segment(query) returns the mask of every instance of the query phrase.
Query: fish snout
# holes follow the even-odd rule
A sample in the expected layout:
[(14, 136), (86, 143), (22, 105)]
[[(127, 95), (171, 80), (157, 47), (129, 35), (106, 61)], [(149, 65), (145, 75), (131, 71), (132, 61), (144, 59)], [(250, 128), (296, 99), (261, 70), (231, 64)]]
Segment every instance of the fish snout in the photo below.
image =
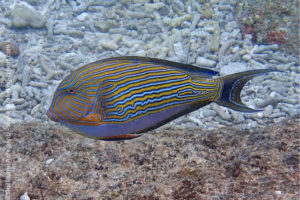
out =
[(49, 109), (47, 112), (47, 116), (53, 121), (57, 122), (60, 120), (58, 120), (56, 116), (55, 118), (55, 116)]

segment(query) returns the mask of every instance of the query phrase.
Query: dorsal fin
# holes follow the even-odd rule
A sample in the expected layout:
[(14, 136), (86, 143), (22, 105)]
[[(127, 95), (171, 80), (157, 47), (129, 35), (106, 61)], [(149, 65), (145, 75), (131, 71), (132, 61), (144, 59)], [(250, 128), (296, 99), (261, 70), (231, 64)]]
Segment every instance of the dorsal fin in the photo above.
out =
[(148, 62), (150, 63), (159, 64), (159, 65), (172, 67), (185, 71), (192, 73), (196, 73), (202, 76), (210, 77), (218, 74), (219, 72), (209, 69), (195, 66), (193, 65), (180, 63), (178, 62), (171, 61), (155, 58), (146, 57), (132, 56), (126, 56), (122, 57), (114, 57), (101, 60), (95, 62), (95, 64), (98, 64), (103, 62), (112, 61), (116, 61), (118, 60), (123, 61), (121, 60), (128, 61)]

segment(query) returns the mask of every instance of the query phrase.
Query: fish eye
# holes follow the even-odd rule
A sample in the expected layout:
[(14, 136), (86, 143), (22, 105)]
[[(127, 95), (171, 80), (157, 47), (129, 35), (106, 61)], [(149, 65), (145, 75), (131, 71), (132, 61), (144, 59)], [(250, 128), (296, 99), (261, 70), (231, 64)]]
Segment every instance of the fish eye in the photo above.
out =
[(75, 93), (75, 89), (74, 88), (70, 88), (69, 90), (68, 88), (68, 93), (72, 93), (71, 94)]

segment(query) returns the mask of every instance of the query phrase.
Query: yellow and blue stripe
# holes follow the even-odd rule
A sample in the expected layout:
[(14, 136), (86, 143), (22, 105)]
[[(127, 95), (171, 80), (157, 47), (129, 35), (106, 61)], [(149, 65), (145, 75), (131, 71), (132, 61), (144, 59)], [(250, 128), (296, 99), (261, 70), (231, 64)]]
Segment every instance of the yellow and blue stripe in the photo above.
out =
[[(237, 92), (239, 97), (240, 91), (248, 79), (243, 82), (235, 76), (236, 82), (229, 82), (222, 78), (212, 78), (218, 73), (212, 70), (174, 62), (158, 59), (139, 57), (117, 57), (98, 61), (79, 68), (66, 77), (59, 85), (54, 95), (52, 103), (48, 111), (48, 116), (52, 119), (63, 123), (87, 136), (105, 139), (121, 137), (126, 138), (131, 137), (127, 134), (135, 134), (158, 127), (177, 117), (187, 113), (205, 105), (211, 102), (220, 100), (223, 92), (224, 83), (228, 87), (234, 84), (243, 83), (237, 86), (231, 88), (238, 88)], [(255, 76), (258, 72), (256, 72), (251, 75)], [(262, 74), (266, 71), (258, 71)], [(242, 102), (235, 102), (239, 104)]]

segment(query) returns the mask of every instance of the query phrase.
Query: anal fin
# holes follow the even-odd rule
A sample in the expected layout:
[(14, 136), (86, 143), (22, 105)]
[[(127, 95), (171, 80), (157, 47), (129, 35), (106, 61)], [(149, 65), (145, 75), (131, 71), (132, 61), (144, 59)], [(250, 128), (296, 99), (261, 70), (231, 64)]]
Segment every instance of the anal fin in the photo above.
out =
[(123, 134), (125, 135), (110, 136), (105, 137), (101, 138), (97, 138), (100, 140), (109, 141), (114, 141), (127, 140), (136, 138), (142, 135), (143, 134)]

